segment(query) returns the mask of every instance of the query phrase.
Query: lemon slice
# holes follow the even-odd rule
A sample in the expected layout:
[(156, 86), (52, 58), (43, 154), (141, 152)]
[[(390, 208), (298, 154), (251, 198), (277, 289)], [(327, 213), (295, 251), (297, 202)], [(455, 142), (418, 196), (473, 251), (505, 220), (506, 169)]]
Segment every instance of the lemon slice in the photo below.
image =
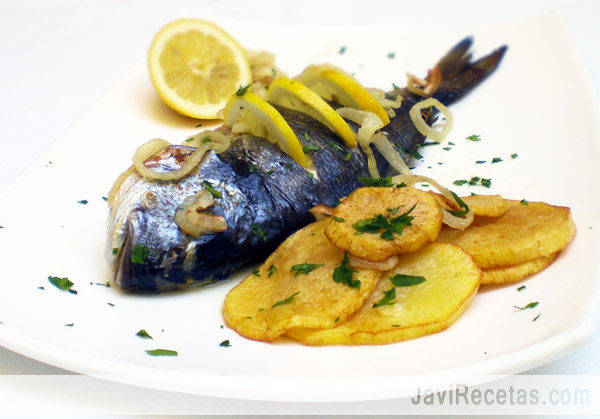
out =
[(320, 122), (326, 126), (340, 137), (348, 147), (354, 147), (356, 144), (354, 133), (342, 117), (338, 115), (334, 109), (324, 101), (321, 97), (298, 81), (282, 77), (275, 80), (270, 84), (267, 97), (269, 102), (307, 114)]
[(217, 112), (223, 108), (228, 100), (240, 86), (245, 86), (251, 83), (251, 71), (245, 51), (230, 35), (214, 24), (206, 21), (194, 19), (180, 19), (166, 25), (155, 36), (148, 52), (148, 67), (151, 80), (160, 97), (169, 107), (182, 114), (196, 118), (211, 119), (217, 118)]
[(239, 96), (237, 94), (231, 97), (226, 105), (224, 113), (224, 125), (229, 128), (239, 132), (247, 132), (258, 137), (264, 138), (277, 145), (287, 154), (303, 167), (307, 168), (307, 161), (301, 145), (298, 139), (293, 131), (279, 112), (271, 105), (263, 99), (250, 91), (246, 91), (243, 95)]
[(389, 116), (378, 101), (350, 75), (338, 68), (328, 64), (308, 66), (298, 77), (294, 78), (304, 84), (324, 99), (333, 101), (345, 106), (375, 113), (382, 121), (386, 126), (390, 121)]

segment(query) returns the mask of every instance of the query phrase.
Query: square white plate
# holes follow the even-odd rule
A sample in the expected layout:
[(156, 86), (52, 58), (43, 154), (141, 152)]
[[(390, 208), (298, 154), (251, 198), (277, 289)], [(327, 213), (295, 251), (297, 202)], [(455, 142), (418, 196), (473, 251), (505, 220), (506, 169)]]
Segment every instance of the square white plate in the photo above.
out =
[[(382, 346), (312, 348), (288, 342), (269, 344), (246, 340), (222, 325), (220, 310), (225, 295), (242, 275), (218, 285), (182, 293), (153, 296), (130, 295), (97, 284), (107, 283), (110, 273), (103, 257), (107, 210), (104, 199), (115, 177), (128, 166), (136, 146), (150, 138), (161, 137), (178, 143), (197, 131), (197, 121), (176, 115), (161, 103), (149, 82), (144, 62), (135, 67), (0, 195), (0, 248), (4, 273), (0, 278), (0, 344), (24, 355), (79, 373), (99, 374), (113, 380), (155, 388), (213, 396), (284, 401), (350, 401), (383, 399), (406, 395), (415, 376), (428, 378), (440, 373), (467, 374), (498, 374), (519, 372), (555, 359), (585, 341), (593, 332), (598, 314), (598, 275), (600, 198), (592, 181), (600, 178), (598, 104), (590, 81), (560, 16), (552, 15), (520, 22), (484, 27), (434, 27), (415, 34), (418, 28), (394, 27), (313, 28), (258, 27), (239, 22), (218, 22), (248, 47), (274, 51), (278, 65), (293, 76), (310, 63), (331, 62), (354, 73), (364, 85), (390, 89), (393, 82), (403, 86), (406, 71), (423, 75), (451, 46), (467, 35), (474, 35), (476, 57), (506, 43), (510, 47), (498, 71), (471, 94), (451, 108), (456, 120), (449, 140), (455, 144), (449, 151), (437, 146), (423, 149), (424, 159), (415, 170), (451, 186), (453, 180), (479, 176), (492, 179), (492, 188), (453, 187), (458, 193), (491, 192), (515, 199), (539, 200), (572, 208), (579, 235), (550, 268), (524, 282), (526, 289), (518, 293), (516, 285), (483, 289), (460, 320), (446, 331), (412, 341)], [(58, 290), (47, 281), (48, 276), (67, 277), (75, 283), (76, 295)], [(150, 357), (144, 350), (158, 348), (178, 350), (178, 357)], [(134, 334), (143, 328), (155, 338), (145, 341)], [(515, 310), (533, 301), (540, 301), (535, 310)], [(483, 141), (471, 142), (465, 137), (479, 133)], [(494, 156), (504, 159), (499, 164), (488, 163)], [(218, 346), (227, 338), (232, 347)]]

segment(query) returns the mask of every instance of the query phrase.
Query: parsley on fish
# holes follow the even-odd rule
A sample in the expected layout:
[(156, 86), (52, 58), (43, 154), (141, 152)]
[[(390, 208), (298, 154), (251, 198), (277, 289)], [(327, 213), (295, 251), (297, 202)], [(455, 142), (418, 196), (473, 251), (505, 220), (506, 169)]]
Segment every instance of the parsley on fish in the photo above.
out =
[(351, 288), (355, 288), (360, 289), (361, 281), (353, 278), (353, 274), (357, 271), (349, 267), (349, 258), (346, 252), (343, 258), (341, 264), (336, 267), (333, 272), (333, 278), (334, 282), (343, 284), (347, 285)]
[(413, 211), (417, 204), (414, 205), (407, 211), (396, 217), (385, 216), (382, 214), (378, 214), (371, 218), (360, 220), (353, 225), (353, 228), (358, 232), (355, 234), (370, 233), (378, 233), (383, 230), (380, 237), (386, 240), (394, 240), (394, 233), (401, 235), (405, 226), (410, 226), (414, 217), (409, 215)]
[(205, 190), (206, 190), (211, 193), (211, 195), (215, 198), (221, 198), (222, 196), (221, 192), (215, 189), (210, 182), (206, 181), (203, 181), (201, 184)]
[(58, 288), (62, 290), (69, 290), (74, 284), (67, 277), (63, 278), (52, 276), (48, 276), (48, 279), (50, 283), (51, 283)]
[(148, 350), (144, 351), (149, 355), (154, 356), (178, 356), (178, 352), (173, 350), (165, 349), (155, 349), (153, 350)]
[(320, 147), (315, 145), (309, 145), (311, 144), (303, 146), (303, 151), (306, 155), (307, 154), (312, 151), (316, 151), (320, 150)]
[(271, 308), (274, 308), (278, 306), (291, 303), (294, 297), (299, 294), (299, 291), (295, 293), (283, 300), (277, 301), (277, 302), (273, 304)]
[(117, 247), (113, 248), (112, 249), (112, 254), (115, 255), (118, 253), (119, 249), (120, 248), (115, 248)]
[(384, 293), (384, 297), (373, 305), (372, 307), (375, 308), (386, 305), (391, 305), (395, 304), (396, 292), (395, 288), (391, 288), (391, 289), (385, 292)]
[(339, 153), (343, 153), (344, 151), (344, 149), (339, 145), (332, 141), (328, 141), (328, 145), (335, 150), (341, 152)]
[(390, 278), (390, 281), (396, 286), (414, 286), (426, 281), (426, 280), (423, 276), (419, 276), (400, 274), (398, 274)]
[(252, 234), (257, 237), (262, 239), (265, 242), (267, 242), (267, 240), (266, 236), (264, 232), (258, 224), (254, 223), (250, 225), (251, 232)]
[(153, 339), (151, 335), (149, 335), (147, 331), (144, 329), (140, 329), (135, 335), (145, 339)]
[(387, 176), (382, 178), (362, 177), (357, 177), (357, 180), (361, 183), (367, 186), (382, 187), (389, 187), (393, 186), (392, 180), (392, 176)]
[(321, 264), (311, 264), (306, 263), (302, 264), (299, 264), (292, 266), (290, 272), (293, 272), (295, 277), (301, 274), (305, 274), (306, 275), (308, 274), (315, 269), (316, 269), (325, 265)]
[(150, 253), (150, 250), (145, 245), (137, 244), (134, 248), (133, 252), (131, 254), (131, 262), (134, 264), (145, 264)]

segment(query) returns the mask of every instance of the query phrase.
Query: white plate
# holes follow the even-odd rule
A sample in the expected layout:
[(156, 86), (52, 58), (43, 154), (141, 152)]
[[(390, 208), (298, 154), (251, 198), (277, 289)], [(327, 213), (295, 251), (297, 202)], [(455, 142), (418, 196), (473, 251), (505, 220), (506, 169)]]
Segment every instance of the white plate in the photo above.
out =
[[(220, 22), (248, 47), (275, 51), (279, 65), (293, 75), (309, 63), (331, 61), (354, 73), (366, 85), (389, 89), (392, 82), (403, 85), (405, 71), (422, 74), (455, 42), (472, 33), (477, 56), (505, 43), (510, 47), (499, 70), (472, 94), (452, 107), (455, 119), (449, 152), (437, 146), (424, 149), (425, 159), (415, 170), (446, 183), (476, 175), (493, 179), (491, 191), (457, 186), (457, 192), (492, 192), (516, 199), (540, 200), (571, 207), (579, 230), (576, 239), (551, 267), (525, 282), (526, 289), (518, 293), (516, 285), (482, 290), (462, 318), (445, 332), (407, 342), (382, 346), (312, 348), (288, 342), (269, 344), (245, 340), (222, 325), (220, 310), (225, 294), (238, 280), (184, 293), (153, 296), (126, 295), (94, 283), (105, 283), (110, 276), (103, 255), (107, 207), (102, 198), (118, 174), (130, 164), (130, 158), (139, 143), (158, 136), (178, 143), (196, 131), (196, 121), (176, 115), (160, 102), (149, 83), (144, 63), (140, 63), (0, 195), (0, 249), (4, 274), (0, 278), (0, 344), (23, 355), (80, 373), (99, 374), (113, 380), (155, 388), (213, 396), (282, 401), (350, 401), (383, 399), (407, 395), (414, 389), (410, 379), (443, 373), (466, 374), (498, 374), (519, 372), (553, 360), (590, 338), (598, 316), (598, 276), (600, 198), (590, 180), (600, 178), (598, 105), (590, 82), (560, 17), (551, 15), (527, 21), (486, 27), (429, 28), (415, 36), (416, 28), (390, 27), (360, 28), (258, 28), (242, 23)], [(78, 295), (62, 292), (47, 282), (48, 275), (71, 278)], [(144, 350), (158, 348), (178, 350), (179, 357), (150, 357)], [(538, 300), (538, 307), (520, 312), (514, 308)], [(134, 334), (145, 328), (155, 340), (143, 340)], [(473, 133), (481, 134), (482, 142), (470, 142), (464, 138)], [(501, 163), (474, 164), (500, 156)], [(228, 348), (218, 346), (226, 338), (233, 344)]]

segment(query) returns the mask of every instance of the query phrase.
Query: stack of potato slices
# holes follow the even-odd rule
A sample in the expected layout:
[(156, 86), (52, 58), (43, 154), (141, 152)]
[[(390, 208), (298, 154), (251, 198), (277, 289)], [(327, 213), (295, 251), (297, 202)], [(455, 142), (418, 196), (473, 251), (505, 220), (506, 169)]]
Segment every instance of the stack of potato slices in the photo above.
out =
[(308, 345), (357, 344), (385, 344), (410, 339), (440, 331), (450, 326), (464, 312), (482, 284), (498, 284), (518, 281), (543, 269), (555, 260), (559, 252), (569, 244), (576, 232), (569, 208), (540, 203), (506, 200), (499, 196), (470, 196), (459, 199), (474, 215), (474, 222), (462, 231), (441, 225), (444, 210), (460, 215), (460, 209), (440, 195), (408, 187), (366, 187), (357, 189), (335, 208), (319, 208), (325, 217), (290, 236), (263, 264), (229, 293), (224, 303), (223, 314), (228, 326), (249, 339), (269, 341), (285, 336)]

